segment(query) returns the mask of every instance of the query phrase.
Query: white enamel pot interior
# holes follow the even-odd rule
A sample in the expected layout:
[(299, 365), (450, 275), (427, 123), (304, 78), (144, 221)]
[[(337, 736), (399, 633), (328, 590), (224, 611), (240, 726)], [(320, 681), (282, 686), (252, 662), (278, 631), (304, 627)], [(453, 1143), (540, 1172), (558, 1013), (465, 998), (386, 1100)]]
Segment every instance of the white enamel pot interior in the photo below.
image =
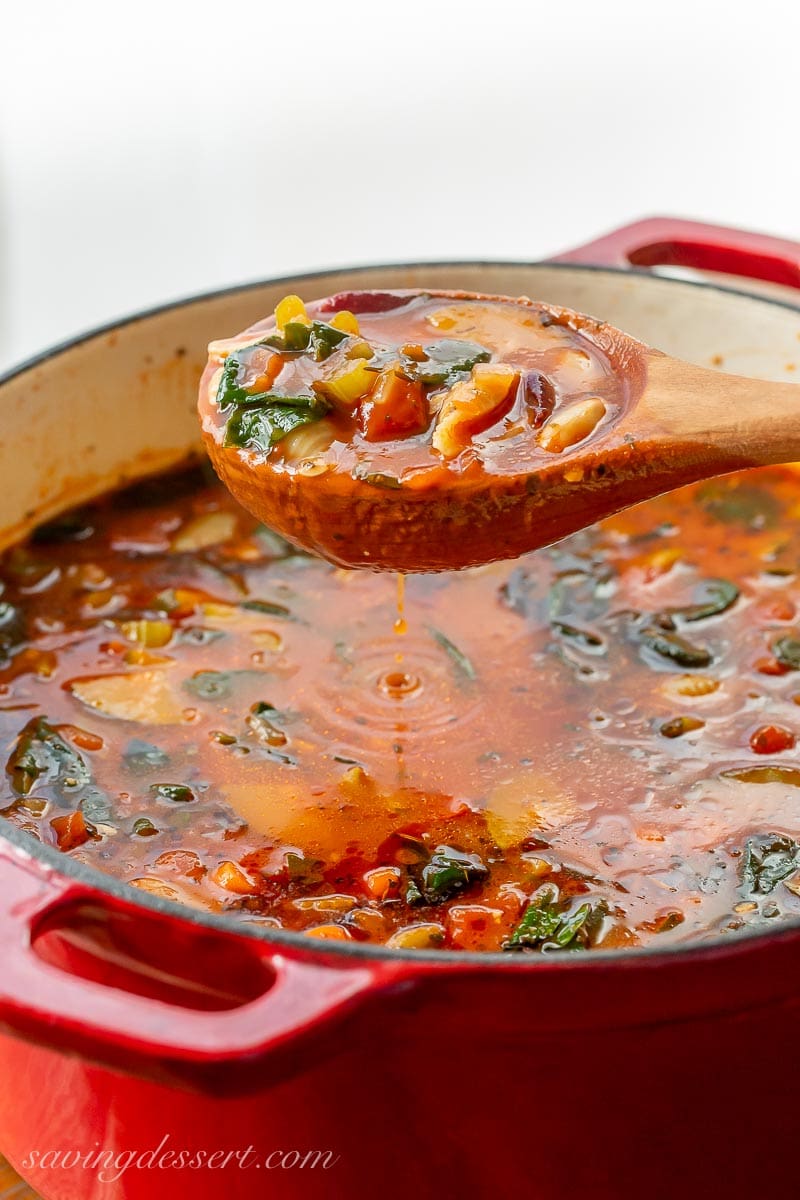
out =
[(286, 292), (297, 292), (309, 299), (356, 288), (452, 288), (531, 297), (590, 313), (673, 355), (704, 365), (716, 363), (729, 372), (778, 380), (800, 379), (793, 369), (800, 358), (800, 309), (790, 301), (780, 302), (722, 288), (634, 272), (567, 265), (462, 263), (458, 264), (379, 266), (287, 278), (203, 297), (138, 316), (54, 350), (8, 375), (0, 384), (0, 546), (9, 545), (43, 520), (129, 480), (175, 465), (200, 450), (194, 398), (208, 340), (234, 334), (270, 312)]

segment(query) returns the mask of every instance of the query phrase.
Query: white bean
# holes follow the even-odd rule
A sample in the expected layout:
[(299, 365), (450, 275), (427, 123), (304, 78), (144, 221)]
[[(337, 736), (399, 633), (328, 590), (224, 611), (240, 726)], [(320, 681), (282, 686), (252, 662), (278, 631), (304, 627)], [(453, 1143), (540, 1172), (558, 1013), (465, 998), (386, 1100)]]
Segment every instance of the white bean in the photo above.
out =
[(537, 440), (541, 448), (549, 452), (558, 453), (580, 442), (592, 433), (606, 413), (606, 406), (599, 397), (591, 397), (584, 400), (578, 401), (557, 412), (548, 420), (539, 433)]

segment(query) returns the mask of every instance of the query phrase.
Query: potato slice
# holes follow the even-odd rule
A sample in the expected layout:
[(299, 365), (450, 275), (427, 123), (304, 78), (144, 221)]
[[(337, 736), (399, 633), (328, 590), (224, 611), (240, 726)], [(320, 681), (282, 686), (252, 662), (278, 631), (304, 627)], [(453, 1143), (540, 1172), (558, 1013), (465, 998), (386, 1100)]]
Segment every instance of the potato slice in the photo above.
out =
[(216, 511), (202, 514), (187, 522), (174, 537), (171, 544), (171, 550), (176, 553), (196, 551), (231, 540), (235, 535), (237, 527), (237, 517), (232, 511)]
[(529, 771), (494, 788), (489, 797), (485, 812), (487, 827), (496, 845), (505, 850), (516, 845), (538, 830), (568, 823), (577, 817), (580, 811), (573, 798), (559, 789), (558, 785), (545, 774)]
[(87, 707), (107, 717), (124, 720), (158, 725), (183, 724), (186, 705), (168, 678), (168, 669), (158, 668), (122, 674), (113, 674), (72, 680), (68, 685), (70, 692)]

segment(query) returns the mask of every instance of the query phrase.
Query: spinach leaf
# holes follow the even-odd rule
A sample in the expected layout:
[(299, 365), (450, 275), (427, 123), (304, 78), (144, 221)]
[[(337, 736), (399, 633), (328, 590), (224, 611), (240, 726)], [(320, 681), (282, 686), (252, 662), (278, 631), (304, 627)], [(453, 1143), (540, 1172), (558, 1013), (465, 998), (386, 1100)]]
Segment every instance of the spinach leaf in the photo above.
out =
[(233, 684), (234, 672), (226, 672), (211, 670), (198, 671), (183, 683), (184, 688), (201, 699), (216, 700), (226, 699), (231, 695)]
[(216, 396), (216, 402), (219, 409), (224, 412), (235, 406), (247, 405), (263, 398), (264, 393), (252, 393), (242, 386), (241, 381), (244, 376), (250, 354), (258, 348), (258, 344), (241, 349), (228, 355), (224, 362)]
[(472, 883), (489, 875), (488, 869), (478, 855), (465, 853), (446, 845), (439, 845), (418, 873), (415, 882), (427, 903), (434, 904), (442, 902)]
[(324, 322), (313, 321), (311, 325), (310, 343), (315, 361), (324, 361), (349, 335), (343, 331), (339, 330)]
[(554, 950), (577, 950), (587, 948), (593, 944), (608, 913), (608, 906), (605, 900), (583, 903), (571, 910), (572, 899), (560, 899), (558, 889), (550, 884), (545, 884), (532, 898), (521, 920), (503, 947), (507, 950), (543, 949)]
[(554, 941), (560, 948), (565, 948), (571, 945), (586, 927), (591, 917), (597, 912), (590, 903), (583, 903), (574, 912), (562, 918), (554, 935)]
[(147, 771), (165, 766), (169, 763), (169, 756), (163, 749), (151, 743), (138, 739), (131, 739), (124, 753), (123, 759), (128, 768), (135, 771)]
[(777, 639), (772, 646), (772, 652), (782, 665), (794, 670), (800, 669), (800, 639), (786, 635)]
[(573, 640), (588, 650), (602, 650), (605, 646), (604, 640), (598, 635), (589, 630), (582, 629), (569, 623), (560, 621), (553, 621), (553, 629), (563, 637)]
[(259, 599), (252, 599), (240, 602), (239, 607), (244, 610), (285, 619), (291, 619), (291, 612), (287, 607), (278, 603)]
[(62, 800), (78, 792), (92, 782), (91, 772), (81, 755), (61, 737), (45, 718), (40, 717), (33, 720), (23, 729), (9, 758), (6, 769), (11, 781), (11, 786), (17, 795), (27, 796), (36, 786), (51, 786)]
[(505, 949), (537, 948), (553, 935), (559, 927), (561, 916), (557, 906), (558, 893), (555, 887), (545, 886), (533, 897), (523, 915), (521, 920), (505, 944)]
[(194, 801), (196, 798), (195, 794), (189, 786), (182, 784), (152, 784), (150, 790), (156, 799), (160, 799), (175, 803), (184, 803)]
[(697, 646), (675, 633), (664, 631), (653, 626), (648, 626), (639, 631), (639, 638), (642, 644), (660, 657), (671, 661), (684, 668), (693, 668), (708, 667), (714, 659), (711, 652), (704, 647)]
[(428, 626), (428, 630), (433, 638), (449, 657), (459, 675), (464, 679), (473, 683), (477, 678), (477, 672), (472, 662), (443, 632), (432, 626)]
[(324, 878), (324, 864), (322, 860), (307, 858), (301, 854), (289, 851), (284, 854), (284, 866), (290, 883), (296, 883), (305, 886), (322, 882)]
[(10, 656), (9, 652), (23, 641), (25, 636), (25, 619), (22, 610), (7, 601), (0, 601), (0, 661)]
[(108, 823), (113, 819), (113, 812), (107, 796), (97, 788), (91, 787), (82, 797), (79, 804), (79, 808), (87, 821), (94, 825)]
[(135, 820), (133, 826), (133, 832), (136, 836), (147, 837), (157, 835), (159, 832), (158, 828), (146, 817), (140, 817)]
[(698, 503), (715, 519), (728, 524), (739, 524), (753, 530), (763, 529), (774, 525), (781, 512), (781, 504), (769, 490), (756, 485), (743, 483), (737, 480), (713, 480), (701, 487), (697, 494)]
[(738, 587), (725, 579), (708, 579), (700, 582), (696, 588), (697, 598), (693, 603), (684, 606), (670, 607), (664, 611), (670, 616), (688, 622), (698, 621), (721, 614), (733, 606), (740, 594)]
[(285, 746), (288, 742), (288, 738), (285, 732), (275, 722), (287, 719), (286, 714), (281, 712), (274, 706), (266, 702), (258, 702), (253, 704), (246, 719), (247, 726), (261, 744), (270, 747), (278, 747)]
[(243, 677), (258, 678), (263, 679), (263, 672), (243, 668), (229, 671), (203, 670), (197, 672), (189, 678), (184, 680), (182, 686), (193, 695), (201, 699), (214, 701), (226, 699), (232, 695), (238, 680)]
[(73, 509), (37, 527), (30, 539), (33, 544), (59, 544), (72, 541), (81, 541), (87, 539), (93, 534), (94, 528), (85, 510), (79, 509)]
[(469, 341), (450, 339), (443, 339), (426, 347), (427, 361), (408, 365), (418, 380), (429, 385), (446, 386), (456, 381), (458, 377), (468, 374), (474, 365), (489, 361), (492, 353), (484, 347)]
[(222, 412), (229, 412), (223, 444), (243, 448), (252, 448), (265, 452), (295, 429), (318, 420), (329, 411), (329, 406), (323, 398), (312, 393), (290, 396), (278, 390), (252, 391), (243, 385), (247, 367), (254, 351), (264, 346), (283, 351), (305, 351), (309, 346), (314, 332), (315, 357), (318, 351), (325, 358), (341, 339), (338, 331), (316, 322), (316, 328), (289, 322), (283, 333), (231, 353), (224, 362), (216, 396), (217, 405)]
[(281, 353), (297, 354), (309, 351), (316, 362), (324, 361), (349, 335), (325, 322), (313, 321), (309, 324), (298, 321), (290, 321), (284, 325), (282, 333), (276, 333), (265, 338), (263, 344)]
[(746, 892), (750, 895), (765, 895), (771, 893), (778, 884), (792, 874), (800, 863), (800, 846), (788, 836), (776, 834), (769, 834), (749, 838), (745, 846), (742, 869), (743, 881)]
[(259, 402), (237, 407), (229, 418), (226, 426), (224, 442), (225, 447), (252, 448), (264, 453), (294, 430), (319, 420), (329, 411), (329, 406), (322, 398), (312, 394), (289, 397), (270, 392), (258, 398)]
[(280, 342), (280, 347), (286, 353), (299, 353), (304, 351), (309, 347), (311, 335), (311, 328), (303, 321), (290, 321), (284, 325), (282, 337), (278, 335), (273, 338), (266, 339), (267, 343)]

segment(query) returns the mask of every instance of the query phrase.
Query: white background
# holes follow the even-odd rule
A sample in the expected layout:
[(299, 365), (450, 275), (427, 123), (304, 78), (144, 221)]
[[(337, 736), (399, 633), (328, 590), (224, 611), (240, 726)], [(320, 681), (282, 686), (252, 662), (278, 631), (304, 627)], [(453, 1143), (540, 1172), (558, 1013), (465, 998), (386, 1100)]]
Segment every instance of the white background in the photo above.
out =
[(0, 101), (0, 367), (60, 339), (141, 307), (221, 285), (320, 266), (377, 260), (463, 257), (538, 258), (641, 215), (669, 213), (754, 228), (800, 239), (800, 7), (796, 0), (745, 3), (674, 0), (544, 0), (445, 3), (440, 0), (304, 0), (118, 4), (85, 0), (40, 3), (7, 5), (3, 15)]

